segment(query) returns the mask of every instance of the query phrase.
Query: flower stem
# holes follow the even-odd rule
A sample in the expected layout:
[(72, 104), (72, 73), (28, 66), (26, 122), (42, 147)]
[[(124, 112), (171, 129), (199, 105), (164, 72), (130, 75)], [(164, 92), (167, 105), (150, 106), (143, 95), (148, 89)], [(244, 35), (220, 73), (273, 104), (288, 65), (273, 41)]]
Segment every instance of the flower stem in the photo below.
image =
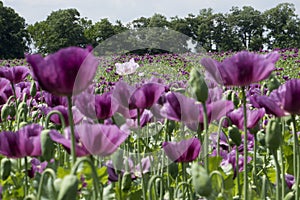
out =
[(204, 103), (202, 103), (203, 109), (203, 116), (204, 132), (204, 166), (208, 174), (209, 172), (209, 162), (208, 157), (209, 151), (208, 142), (209, 144), (208, 139), (208, 120), (206, 104)]
[(294, 175), (296, 183), (295, 183), (297, 187), (296, 188), (296, 194), (295, 199), (299, 199), (299, 174), (300, 170), (298, 166), (299, 166), (300, 162), (299, 164), (299, 145), (298, 138), (297, 134), (296, 125), (295, 115), (292, 115), (292, 121), (293, 125), (292, 128), (294, 138), (293, 151), (293, 163)]
[(24, 157), (25, 167), (25, 181), (24, 190), (25, 190), (24, 194), (26, 194), (24, 196), (26, 197), (28, 193), (28, 173), (27, 169), (28, 167), (28, 163), (27, 156)]
[(242, 91), (242, 99), (243, 107), (244, 125), (244, 199), (247, 200), (248, 198), (248, 175), (247, 177), (248, 171), (247, 163), (248, 153), (248, 146), (247, 139), (248, 141), (247, 134), (247, 114), (246, 101), (245, 88), (243, 85), (241, 89)]
[(274, 158), (276, 171), (276, 200), (279, 200), (280, 198), (280, 183), (281, 185), (280, 176), (280, 168), (277, 155), (277, 151), (275, 150), (273, 150), (272, 153)]
[(67, 97), (68, 101), (68, 110), (69, 118), (69, 122), (71, 133), (71, 151), (72, 161), (72, 165), (74, 165), (76, 161), (76, 156), (75, 141), (74, 124), (73, 118), (72, 107), (72, 101), (71, 96), (69, 96)]
[[(141, 156), (141, 137), (140, 139), (141, 134), (139, 134), (138, 133), (137, 141), (138, 153), (137, 157), (138, 155), (138, 160), (140, 167), (141, 176), (142, 182), (142, 187), (143, 199), (145, 200), (147, 199), (146, 192), (146, 188), (144, 178), (142, 165)], [(140, 133), (140, 111), (141, 110), (137, 109), (138, 131)]]
[(241, 192), (240, 183), (239, 168), (239, 153), (238, 148), (237, 146), (236, 153), (236, 170), (235, 168), (236, 172), (237, 184), (238, 192), (238, 196), (240, 200)]
[(257, 141), (256, 132), (254, 135), (254, 148), (253, 152), (254, 150), (253, 159), (253, 165), (252, 176), (254, 185), (257, 185), (256, 174), (257, 174), (256, 170), (257, 164), (256, 160), (257, 158), (257, 154), (256, 156), (257, 152)]

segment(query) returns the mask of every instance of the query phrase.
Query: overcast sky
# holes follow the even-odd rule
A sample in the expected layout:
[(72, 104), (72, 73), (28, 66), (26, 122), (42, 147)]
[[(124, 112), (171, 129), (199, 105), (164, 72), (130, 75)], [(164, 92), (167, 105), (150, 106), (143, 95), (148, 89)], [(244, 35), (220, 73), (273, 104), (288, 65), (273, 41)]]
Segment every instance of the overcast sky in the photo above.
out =
[(133, 20), (142, 16), (149, 17), (156, 13), (164, 14), (167, 18), (174, 16), (184, 17), (190, 13), (197, 14), (201, 8), (212, 8), (214, 12), (220, 12), (225, 13), (229, 11), (232, 6), (236, 6), (241, 7), (246, 5), (251, 6), (258, 10), (263, 11), (274, 7), (280, 3), (286, 2), (293, 3), (296, 9), (296, 13), (300, 15), (300, 0), (290, 0), (286, 1), (282, 0), (209, 0), (3, 0), (4, 6), (12, 7), (20, 16), (24, 17), (27, 23), (31, 24), (35, 22), (45, 20), (51, 12), (59, 9), (76, 8), (80, 13), (82, 17), (87, 17), (95, 22), (103, 18), (108, 18), (112, 23), (119, 19), (125, 24)]

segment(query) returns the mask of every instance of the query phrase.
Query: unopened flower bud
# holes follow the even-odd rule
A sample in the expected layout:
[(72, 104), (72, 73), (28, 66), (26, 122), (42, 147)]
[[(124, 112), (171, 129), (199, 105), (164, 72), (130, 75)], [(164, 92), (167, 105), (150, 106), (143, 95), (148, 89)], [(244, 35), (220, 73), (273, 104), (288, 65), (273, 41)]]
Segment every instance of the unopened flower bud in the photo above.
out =
[(271, 150), (277, 150), (281, 144), (282, 142), (282, 126), (278, 119), (271, 119), (268, 123), (266, 129), (266, 136), (265, 138), (266, 142), (266, 146)]
[(192, 183), (194, 187), (196, 193), (202, 196), (207, 197), (212, 193), (212, 186), (210, 178), (206, 170), (201, 166), (195, 163), (192, 166), (191, 170), (192, 178)]
[(197, 69), (193, 68), (190, 74), (189, 84), (190, 84), (192, 91), (195, 94), (198, 101), (204, 103), (208, 98), (208, 89), (207, 84), (206, 84), (204, 79), (200, 73)]
[(234, 144), (238, 146), (240, 145), (242, 140), (240, 131), (239, 130), (235, 125), (231, 125), (233, 126), (228, 127), (228, 133), (230, 138), (234, 143)]
[(75, 199), (77, 198), (78, 182), (79, 182), (76, 176), (74, 175), (68, 175), (63, 178), (58, 196), (58, 200), (68, 200)]

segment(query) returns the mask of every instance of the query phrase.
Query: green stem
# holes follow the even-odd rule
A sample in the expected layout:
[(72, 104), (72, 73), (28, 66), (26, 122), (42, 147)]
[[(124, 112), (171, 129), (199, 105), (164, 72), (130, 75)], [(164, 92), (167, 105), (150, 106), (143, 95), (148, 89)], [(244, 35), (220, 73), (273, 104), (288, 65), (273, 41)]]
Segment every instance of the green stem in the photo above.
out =
[(52, 190), (55, 191), (54, 184), (53, 186), (53, 182), (56, 178), (56, 175), (54, 171), (52, 169), (48, 168), (42, 173), (42, 174), (39, 185), (37, 197), (37, 200), (40, 200), (41, 199), (42, 191), (42, 187), (44, 183), (46, 174), (49, 174), (51, 177), (53, 181), (52, 182), (51, 187), (52, 185)]
[[(152, 194), (151, 192), (153, 185), (156, 186), (156, 180), (159, 180), (160, 184), (160, 200), (163, 200), (163, 177), (161, 176), (156, 175), (152, 177), (151, 178), (149, 181), (148, 185), (149, 199), (152, 200)], [(156, 193), (155, 195), (157, 195)]]
[(100, 187), (101, 184), (99, 184), (98, 179), (98, 177), (96, 169), (92, 161), (87, 157), (86, 157), (84, 158), (83, 158), (79, 160), (74, 164), (72, 169), (71, 174), (76, 175), (78, 169), (80, 164), (84, 162), (86, 162), (90, 167), (92, 171), (92, 175), (94, 187), (95, 193), (95, 199), (97, 199), (98, 193), (99, 192), (98, 189), (100, 189), (100, 199), (102, 199), (102, 189)]
[(274, 158), (276, 171), (276, 200), (279, 200), (280, 198), (280, 183), (281, 185), (280, 176), (280, 168), (277, 155), (277, 151), (275, 150), (273, 150), (272, 153)]
[(67, 97), (68, 101), (68, 110), (69, 118), (69, 122), (71, 133), (71, 151), (72, 161), (72, 165), (74, 165), (76, 161), (76, 155), (75, 140), (74, 125), (72, 109), (72, 101), (71, 96), (69, 96)]
[(241, 194), (240, 182), (239, 169), (239, 152), (237, 147), (236, 152), (236, 170), (235, 168), (236, 172), (237, 184), (238, 192), (238, 196), (240, 200)]
[(222, 194), (225, 188), (223, 175), (218, 171), (216, 170), (214, 171), (212, 171), (209, 175), (211, 181), (213, 176), (213, 175), (217, 175), (221, 180), (221, 191), (220, 191)]
[(138, 131), (137, 142), (138, 156), (137, 154), (140, 167), (141, 176), (142, 182), (142, 187), (143, 199), (146, 200), (146, 191), (144, 178), (142, 166), (141, 157), (141, 147), (140, 130), (140, 111), (141, 110), (137, 109)]
[(122, 196), (123, 198), (122, 193), (122, 175), (119, 171), (118, 174), (118, 182), (119, 196), (119, 200), (122, 200), (123, 199)]
[(24, 157), (25, 167), (25, 182), (24, 187), (25, 193), (24, 191), (25, 196), (24, 194), (25, 198), (28, 194), (28, 173), (27, 169), (28, 167), (28, 163), (27, 156)]
[[(282, 195), (281, 198), (284, 199), (285, 195), (285, 171), (284, 160), (284, 156), (283, 145), (280, 145), (280, 149), (279, 150), (280, 154), (281, 168), (282, 166), (281, 180), (282, 184), (281, 185), (281, 190), (282, 188), (281, 195)], [(282, 118), (281, 120), (282, 126), (282, 137), (284, 137), (285, 126), (285, 122)]]
[(257, 154), (256, 156), (257, 152), (257, 141), (256, 132), (254, 135), (254, 148), (253, 161), (253, 165), (252, 176), (254, 185), (257, 185), (256, 174), (257, 174), (256, 170), (257, 164), (256, 158), (257, 160)]
[(180, 185), (179, 183), (175, 189), (174, 195), (174, 199), (179, 199), (178, 197), (178, 193), (180, 189), (180, 187), (183, 187), (182, 191), (184, 192), (184, 187), (186, 187), (188, 192), (188, 199), (193, 199), (191, 196), (192, 192), (191, 188), (191, 184), (190, 184), (186, 182), (181, 182)]
[(45, 128), (48, 129), (49, 127), (50, 119), (52, 115), (56, 114), (58, 115), (61, 122), (62, 128), (63, 131), (65, 127), (65, 120), (62, 114), (62, 113), (57, 110), (52, 110), (54, 111), (49, 112), (46, 117), (45, 122)]
[(242, 91), (242, 99), (243, 107), (244, 125), (244, 199), (247, 200), (248, 198), (248, 175), (247, 177), (248, 171), (247, 161), (248, 159), (248, 144), (247, 139), (248, 141), (247, 132), (247, 116), (246, 99), (245, 88), (243, 85), (241, 89)]
[(203, 109), (203, 116), (204, 132), (204, 166), (208, 174), (209, 172), (209, 161), (208, 157), (209, 151), (209, 147), (208, 142), (209, 144), (208, 131), (208, 120), (206, 104), (204, 103), (202, 103)]
[(219, 158), (220, 154), (220, 136), (222, 128), (223, 123), (226, 119), (228, 123), (228, 126), (232, 126), (230, 125), (232, 124), (230, 118), (226, 117), (228, 116), (223, 116), (220, 120), (218, 126), (218, 130), (217, 134), (218, 132), (217, 141), (217, 155)]
[(298, 166), (300, 166), (299, 160), (300, 162), (299, 155), (299, 145), (298, 138), (297, 134), (296, 125), (295, 115), (292, 115), (292, 120), (293, 124), (292, 129), (294, 138), (293, 151), (294, 155), (293, 156), (294, 161), (293, 163), (294, 175), (296, 183), (296, 194), (295, 199), (299, 199), (299, 182), (300, 170)]

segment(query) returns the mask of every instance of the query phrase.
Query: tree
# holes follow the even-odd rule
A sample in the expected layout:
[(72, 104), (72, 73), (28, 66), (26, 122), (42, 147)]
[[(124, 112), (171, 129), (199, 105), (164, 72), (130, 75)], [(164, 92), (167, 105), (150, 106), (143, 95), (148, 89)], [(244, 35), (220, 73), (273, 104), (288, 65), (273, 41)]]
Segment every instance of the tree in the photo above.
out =
[(274, 8), (268, 10), (264, 12), (264, 14), (266, 21), (266, 26), (268, 34), (268, 46), (270, 49), (273, 48), (299, 47), (299, 42), (300, 44), (299, 37), (299, 19), (295, 13), (295, 9), (294, 4), (288, 3), (283, 3), (278, 5)]
[(45, 54), (54, 52), (64, 47), (73, 46), (84, 46), (88, 43), (84, 35), (84, 29), (81, 25), (79, 12), (75, 9), (67, 9), (65, 10), (61, 10), (55, 11), (50, 14), (45, 21), (38, 22), (28, 27), (28, 31), (33, 41), (35, 46), (40, 53), (45, 53)]
[(0, 58), (4, 59), (17, 58), (23, 58), (24, 56), (24, 52), (28, 50), (26, 46), (26, 40), (28, 39), (28, 35), (26, 30), (25, 29), (25, 22), (24, 18), (20, 17), (13, 9), (8, 7), (4, 7), (2, 2), (0, 0), (0, 54)]
[(240, 39), (243, 45), (243, 49), (258, 50), (263, 48), (264, 39), (263, 36), (264, 28), (263, 30), (264, 24), (264, 20), (262, 15), (260, 11), (254, 9), (253, 7), (249, 6), (244, 6), (241, 10), (237, 7), (233, 7), (230, 11), (228, 18), (230, 26), (232, 26), (234, 30)]

